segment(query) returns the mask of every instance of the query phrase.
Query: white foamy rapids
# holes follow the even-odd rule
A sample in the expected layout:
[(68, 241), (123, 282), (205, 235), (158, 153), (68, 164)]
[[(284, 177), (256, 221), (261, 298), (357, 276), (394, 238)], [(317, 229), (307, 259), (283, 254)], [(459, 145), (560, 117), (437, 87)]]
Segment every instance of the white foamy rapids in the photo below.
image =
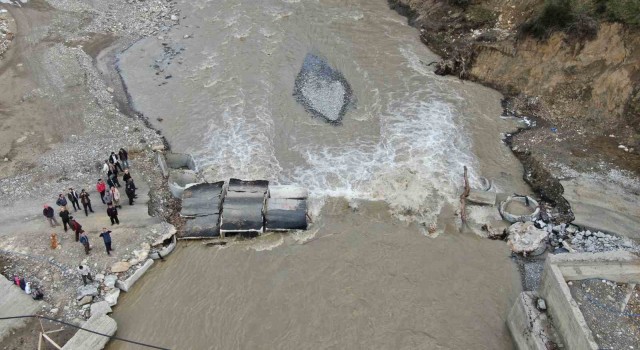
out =
[(408, 92), (394, 92), (385, 97), (387, 102), (380, 117), (381, 129), (381, 141), (376, 144), (352, 144), (342, 147), (307, 148), (302, 152), (308, 164), (293, 170), (287, 180), (309, 186), (312, 197), (343, 197), (350, 199), (384, 200), (388, 202), (394, 214), (402, 219), (433, 223), (442, 206), (447, 202), (454, 203), (457, 199), (457, 193), (463, 182), (463, 166), (468, 166), (471, 183), (475, 183), (477, 177), (475, 173), (476, 160), (471, 151), (470, 139), (465, 133), (456, 108), (424, 87), (424, 80), (407, 77)]
[[(230, 178), (255, 179), (269, 179), (276, 178), (281, 169), (276, 157), (273, 145), (274, 133), (273, 121), (268, 103), (269, 96), (264, 96), (248, 101), (242, 88), (239, 88), (233, 95), (225, 96), (217, 101), (222, 119), (221, 123), (212, 122), (209, 126), (208, 141), (206, 145), (195, 152), (195, 158), (199, 169), (205, 169), (204, 173), (207, 180), (222, 180)], [(263, 91), (270, 91), (270, 84), (263, 81), (256, 89)], [(246, 94), (253, 96), (259, 95), (254, 93)]]

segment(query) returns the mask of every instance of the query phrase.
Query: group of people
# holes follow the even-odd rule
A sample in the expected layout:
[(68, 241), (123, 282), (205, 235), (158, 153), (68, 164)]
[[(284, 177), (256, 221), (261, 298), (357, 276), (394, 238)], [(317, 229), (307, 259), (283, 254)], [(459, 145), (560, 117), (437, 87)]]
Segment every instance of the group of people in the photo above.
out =
[[(105, 162), (103, 169), (106, 173), (107, 182), (105, 183), (102, 178), (98, 179), (96, 189), (100, 194), (102, 202), (107, 205), (107, 214), (110, 219), (112, 225), (120, 223), (118, 216), (118, 209), (122, 207), (120, 203), (120, 193), (118, 189), (121, 186), (118, 180), (118, 171), (122, 172), (122, 179), (125, 184), (125, 191), (130, 205), (134, 205), (134, 199), (137, 197), (135, 184), (133, 179), (129, 172), (129, 155), (125, 149), (121, 148), (118, 153), (112, 152), (109, 157)], [(83, 245), (86, 254), (89, 255), (92, 248), (89, 242), (89, 238), (79, 222), (73, 218), (69, 211), (68, 204), (70, 201), (76, 213), (80, 208), (80, 202), (82, 205), (86, 216), (89, 216), (89, 212), (94, 213), (92, 207), (89, 193), (83, 188), (79, 193), (71, 187), (66, 193), (60, 193), (56, 201), (59, 208), (58, 215), (62, 222), (65, 233), (70, 229), (75, 233), (75, 240)], [(43, 215), (52, 227), (61, 225), (57, 222), (54, 209), (45, 203), (43, 211)], [(111, 232), (104, 227), (99, 236), (103, 239), (108, 256), (113, 250), (111, 246)]]

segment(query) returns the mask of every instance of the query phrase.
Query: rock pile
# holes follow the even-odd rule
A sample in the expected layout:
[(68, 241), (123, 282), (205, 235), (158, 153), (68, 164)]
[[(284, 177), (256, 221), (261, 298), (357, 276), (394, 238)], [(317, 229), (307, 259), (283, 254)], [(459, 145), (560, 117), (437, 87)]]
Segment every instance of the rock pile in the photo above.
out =
[(542, 221), (538, 221), (535, 225), (549, 232), (549, 244), (553, 247), (563, 247), (573, 249), (579, 252), (601, 252), (615, 250), (625, 250), (635, 252), (640, 251), (640, 247), (635, 244), (631, 239), (605, 233), (599, 231), (593, 232), (589, 230), (580, 230), (577, 226), (563, 224), (557, 225), (548, 224)]
[[(515, 223), (505, 230), (509, 245), (513, 252), (526, 255), (534, 255), (541, 254), (549, 245), (553, 249), (557, 249), (574, 252), (602, 252), (616, 250), (624, 250), (634, 252), (640, 252), (640, 246), (634, 243), (631, 239), (601, 232), (599, 231), (593, 232), (589, 230), (580, 230), (577, 226), (564, 224), (556, 225), (549, 224), (541, 220), (534, 222)], [(491, 232), (488, 226), (485, 230)], [(493, 236), (501, 237), (497, 233)]]

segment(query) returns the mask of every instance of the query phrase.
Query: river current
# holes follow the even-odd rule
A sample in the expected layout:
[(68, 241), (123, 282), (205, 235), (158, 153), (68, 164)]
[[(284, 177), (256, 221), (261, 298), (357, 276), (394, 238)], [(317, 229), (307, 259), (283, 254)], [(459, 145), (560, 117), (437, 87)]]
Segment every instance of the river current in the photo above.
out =
[[(416, 32), (382, 0), (195, 0), (180, 4), (182, 16), (170, 33), (140, 40), (120, 56), (119, 66), (133, 102), (168, 139), (174, 152), (193, 153), (198, 167), (210, 179), (267, 179), (275, 183), (300, 185), (310, 189), (314, 222), (309, 232), (271, 235), (251, 241), (237, 241), (225, 247), (208, 247), (194, 242), (182, 244), (166, 262), (160, 262), (120, 303), (115, 313), (119, 326), (118, 335), (174, 348), (259, 349), (377, 348), (390, 349), (510, 349), (511, 341), (503, 321), (520, 287), (517, 273), (504, 243), (485, 240), (457, 229), (456, 212), (463, 165), (468, 166), (472, 185), (482, 176), (492, 179), (498, 192), (529, 192), (522, 179), (521, 167), (501, 141), (501, 133), (514, 127), (511, 121), (501, 118), (498, 92), (450, 77), (436, 77), (428, 63), (438, 59), (419, 40)], [(311, 116), (293, 97), (293, 85), (304, 59), (310, 53), (322, 57), (350, 83), (355, 99), (339, 126)], [(433, 239), (425, 237), (427, 225), (436, 224), (440, 235)], [(481, 209), (474, 217), (496, 218), (490, 209)], [(128, 346), (114, 342), (109, 349), (124, 349)]]

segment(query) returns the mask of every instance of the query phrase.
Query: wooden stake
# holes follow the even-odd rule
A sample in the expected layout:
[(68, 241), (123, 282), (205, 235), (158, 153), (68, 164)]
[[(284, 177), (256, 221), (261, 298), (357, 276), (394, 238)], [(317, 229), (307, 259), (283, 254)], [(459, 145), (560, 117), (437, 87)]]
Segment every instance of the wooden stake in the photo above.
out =
[(55, 348), (60, 350), (61, 349), (62, 349), (58, 344), (53, 341), (50, 337), (45, 334), (42, 334), (42, 338), (43, 337), (52, 344)]
[(464, 225), (466, 222), (466, 199), (468, 196), (470, 192), (470, 188), (468, 180), (467, 169), (466, 165), (465, 167), (464, 165), (464, 190), (460, 197), (461, 209), (461, 220)]

